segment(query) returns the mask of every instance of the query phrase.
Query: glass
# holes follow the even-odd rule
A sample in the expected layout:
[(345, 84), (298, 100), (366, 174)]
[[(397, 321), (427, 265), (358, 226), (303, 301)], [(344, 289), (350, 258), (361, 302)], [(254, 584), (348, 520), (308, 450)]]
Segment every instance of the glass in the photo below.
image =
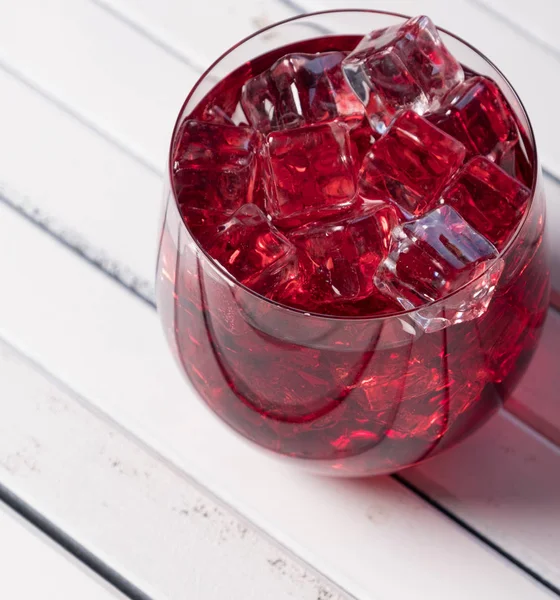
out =
[[(503, 404), (526, 369), (538, 341), (546, 314), (549, 296), (548, 256), (544, 237), (545, 201), (531, 127), (520, 101), (502, 74), (481, 53), (448, 32), (440, 31), (445, 43), (463, 65), (494, 80), (508, 99), (526, 135), (524, 140), (533, 168), (530, 205), (511, 242), (502, 250), (499, 260), (503, 270), (487, 308), (480, 317), (450, 326), (445, 314), (455, 314), (466, 294), (470, 298), (480, 278), (442, 301), (390, 316), (365, 318), (320, 316), (281, 306), (240, 285), (202, 249), (181, 218), (168, 171), (157, 279), (157, 304), (170, 347), (183, 370), (210, 409), (244, 438), (317, 472), (349, 476), (388, 473), (415, 464), (450, 447), (474, 431)], [(312, 40), (335, 34), (339, 40), (400, 22), (406, 17), (372, 11), (332, 11), (299, 17), (261, 31), (228, 51), (202, 76), (187, 99), (176, 124), (172, 148), (180, 125), (219, 81), (254, 58), (279, 48), (276, 58), (285, 53), (285, 46), (302, 42), (313, 48)], [(496, 272), (496, 262), (481, 278)]]

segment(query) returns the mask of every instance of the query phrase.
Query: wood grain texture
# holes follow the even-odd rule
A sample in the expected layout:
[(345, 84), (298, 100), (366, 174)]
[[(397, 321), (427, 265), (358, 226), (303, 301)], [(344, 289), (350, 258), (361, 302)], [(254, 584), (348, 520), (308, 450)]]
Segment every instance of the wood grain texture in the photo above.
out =
[[(546, 592), (506, 561), (389, 477), (355, 482), (313, 477), (269, 458), (240, 440), (207, 412), (171, 361), (154, 310), (91, 267), (7, 209), (0, 206), (0, 268), (14, 293), (0, 294), (0, 311), (11, 318), (0, 322), (0, 335), (61, 379), (207, 489), (349, 593), (363, 599), (410, 597), (411, 585), (419, 597), (468, 599), (485, 593), (497, 598), (547, 597)], [(52, 478), (64, 476), (64, 468), (56, 475), (45, 470), (44, 486), (52, 486)], [(38, 489), (29, 496), (39, 503), (44, 494)], [(57, 519), (63, 525), (66, 511), (59, 511)], [(530, 553), (532, 548), (516, 548), (522, 555)], [(469, 578), (464, 578), (465, 564), (469, 564)], [(402, 577), (402, 565), (406, 565), (407, 577)], [(83, 469), (90, 461), (78, 460)], [(437, 575), (438, 585), (434, 591), (433, 580)], [(18, 253), (17, 263), (9, 258)]]

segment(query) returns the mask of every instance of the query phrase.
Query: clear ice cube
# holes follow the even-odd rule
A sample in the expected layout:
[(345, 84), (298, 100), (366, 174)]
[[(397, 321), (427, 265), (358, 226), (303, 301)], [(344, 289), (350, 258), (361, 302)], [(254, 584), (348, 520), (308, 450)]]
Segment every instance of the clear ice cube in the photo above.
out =
[(247, 128), (187, 119), (183, 124), (179, 133), (179, 141), (174, 151), (173, 166), (174, 183), (180, 205), (230, 214), (242, 205), (252, 201), (257, 171), (259, 142), (257, 131)]
[(282, 284), (295, 275), (295, 258), (294, 247), (289, 240), (272, 226), (263, 212), (253, 204), (247, 204), (238, 209), (228, 221), (218, 228), (218, 232), (208, 244), (207, 249), (210, 255), (223, 265), (237, 280), (254, 290), (265, 295), (270, 295), (278, 285)]
[(410, 19), (402, 24), (374, 31), (364, 37), (355, 49), (343, 62), (343, 70), (350, 85), (365, 106), (373, 127), (382, 134), (398, 110), (411, 109), (420, 114), (438, 107), (443, 97), (464, 79), (464, 73), (459, 63), (445, 47), (433, 22), (426, 15)]
[(392, 229), (397, 223), (396, 211), (390, 203), (381, 200), (377, 202), (365, 202), (344, 217), (324, 222), (312, 223), (290, 233), (289, 238), (299, 248), (301, 258), (300, 283), (304, 293), (316, 303), (323, 304), (361, 300), (373, 294), (375, 290), (373, 279), (380, 262), (387, 256)]
[(439, 199), (440, 193), (455, 172), (462, 164), (465, 153), (463, 145), (412, 111), (405, 111), (398, 116), (384, 135), (374, 143), (364, 160), (359, 175), (359, 186), (360, 194), (367, 198), (384, 190), (407, 216), (419, 216), (431, 209)]
[(347, 83), (342, 72), (341, 65), (346, 54), (342, 52), (327, 52), (318, 54), (288, 54), (280, 59), (267, 70), (248, 81), (243, 87), (241, 103), (251, 125), (264, 133), (280, 129), (292, 128), (339, 118), (352, 125), (360, 122), (364, 114), (364, 108)]
[(347, 127), (343, 123), (333, 122), (273, 132), (267, 136), (264, 147), (266, 203), (267, 211), (275, 224), (288, 227), (296, 227), (321, 218), (339, 213), (351, 207), (356, 202), (356, 178), (352, 158), (352, 149)]
[(440, 108), (427, 117), (435, 125), (463, 143), (467, 149), (468, 157), (479, 154), (495, 159), (500, 158), (518, 139), (518, 131), (510, 108), (507, 101), (498, 87), (492, 80), (481, 76), (476, 76), (468, 79), (458, 86), (448, 95)]
[(452, 207), (444, 205), (419, 218), (396, 227), (393, 233), (393, 244), (389, 255), (381, 264), (375, 277), (375, 283), (382, 292), (392, 297), (406, 310), (419, 309), (409, 315), (426, 331), (435, 331), (452, 324), (467, 321), (481, 316), (487, 309), (503, 267), (503, 262), (494, 246), (484, 237), (469, 225)]
[(530, 190), (486, 158), (479, 156), (472, 159), (462, 168), (442, 195), (443, 201), (457, 210), (468, 223), (488, 239), (499, 249), (503, 248), (514, 233), (527, 208), (530, 198)]

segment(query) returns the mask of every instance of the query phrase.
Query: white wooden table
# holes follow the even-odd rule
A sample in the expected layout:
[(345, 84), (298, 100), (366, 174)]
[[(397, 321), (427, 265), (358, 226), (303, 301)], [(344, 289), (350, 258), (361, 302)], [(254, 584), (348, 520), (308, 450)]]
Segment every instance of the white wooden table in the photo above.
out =
[[(0, 592), (1, 598), (129, 598), (146, 600), (379, 599), (546, 599), (560, 595), (560, 314), (551, 307), (542, 346), (510, 405), (461, 446), (400, 476), (360, 481), (340, 481), (313, 477), (276, 463), (239, 440), (207, 412), (175, 368), (160, 331), (152, 291), (163, 170), (169, 136), (181, 102), (204, 68), (232, 43), (260, 27), (302, 12), (350, 5), (339, 0), (4, 0), (0, 5), (0, 395)], [(439, 24), (467, 38), (500, 66), (524, 100), (534, 125), (544, 168), (553, 245), (553, 284), (560, 287), (560, 121), (557, 102), (560, 97), (560, 4), (555, 0), (361, 0), (351, 5), (429, 15)]]

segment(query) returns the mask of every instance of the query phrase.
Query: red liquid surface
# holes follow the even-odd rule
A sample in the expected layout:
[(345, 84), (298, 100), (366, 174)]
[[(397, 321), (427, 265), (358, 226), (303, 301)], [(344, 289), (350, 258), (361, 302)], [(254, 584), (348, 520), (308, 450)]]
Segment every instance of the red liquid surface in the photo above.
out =
[[(222, 206), (236, 204), (232, 189), (245, 199), (251, 193), (255, 208), (229, 217), (228, 226), (211, 240), (204, 238), (216, 219), (199, 204), (178, 206), (169, 193), (158, 266), (158, 305), (170, 344), (181, 366), (209, 407), (240, 434), (269, 450), (312, 462), (315, 468), (349, 474), (391, 472), (422, 460), (461, 440), (501, 405), (522, 375), (538, 341), (547, 310), (549, 289), (546, 246), (544, 238), (544, 199), (537, 194), (530, 205), (524, 225), (502, 258), (505, 266), (489, 305), (481, 317), (424, 333), (392, 298), (371, 292), (371, 278), (380, 260), (375, 250), (387, 248), (386, 232), (375, 227), (375, 237), (362, 242), (365, 220), (378, 209), (361, 204), (340, 209), (353, 224), (352, 233), (365, 249), (362, 262), (344, 250), (347, 239), (336, 237), (329, 247), (314, 241), (314, 225), (297, 220), (323, 205), (314, 199), (309, 206), (297, 206), (292, 221), (280, 221), (280, 231), (269, 232), (257, 206), (264, 207), (265, 190), (248, 171), (244, 150), (253, 138), (246, 136), (224, 160), (231, 160), (233, 176), (223, 183), (204, 172)], [(288, 52), (302, 53), (351, 50), (360, 38), (349, 36), (314, 40), (279, 49), (246, 64), (222, 81), (199, 105), (189, 117), (227, 124), (240, 100), (242, 85)], [(340, 317), (334, 318), (295, 311), (265, 299), (228, 279), (219, 265), (200, 249), (181, 219), (185, 219), (204, 248), (218, 248), (220, 260), (241, 282), (262, 294), (284, 281), (274, 301)], [(332, 280), (346, 294), (343, 299), (330, 298), (323, 279), (317, 280), (311, 296), (301, 286), (301, 276), (310, 286), (318, 263), (332, 269), (331, 252), (348, 276), (341, 282), (333, 269)], [(518, 147), (509, 144), (495, 161), (530, 187), (533, 168), (524, 153), (518, 160)], [(456, 207), (467, 206), (474, 185), (468, 177), (473, 169), (468, 167), (462, 180), (447, 192)], [(352, 156), (363, 158), (369, 147), (369, 135), (358, 126), (352, 129)], [(293, 247), (314, 253), (312, 268), (303, 263), (297, 276), (289, 276), (295, 262)], [(251, 248), (249, 265), (260, 264), (257, 278), (235, 262), (244, 242)], [(400, 182), (391, 164), (391, 180), (367, 182), (368, 194), (383, 194), (388, 181)], [(486, 233), (499, 250), (508, 231), (488, 225)], [(327, 182), (335, 207), (328, 216), (336, 231), (338, 187)], [(484, 189), (491, 201), (500, 174), (488, 174)], [(505, 185), (514, 212), (519, 193)], [(279, 216), (294, 200), (287, 191), (285, 203), (276, 205)], [(445, 130), (451, 132), (463, 116), (459, 110)], [(289, 144), (289, 131), (277, 134), (279, 146)], [(410, 210), (415, 197), (407, 190), (403, 210)], [(473, 208), (462, 216), (476, 229), (471, 219), (478, 218)], [(383, 209), (386, 221), (393, 223), (396, 215)], [(342, 185), (348, 187), (347, 174), (341, 170)], [(370, 315), (390, 315), (376, 318), (359, 319)], [(327, 133), (323, 145), (331, 143)], [(239, 229), (245, 220), (250, 227)]]

